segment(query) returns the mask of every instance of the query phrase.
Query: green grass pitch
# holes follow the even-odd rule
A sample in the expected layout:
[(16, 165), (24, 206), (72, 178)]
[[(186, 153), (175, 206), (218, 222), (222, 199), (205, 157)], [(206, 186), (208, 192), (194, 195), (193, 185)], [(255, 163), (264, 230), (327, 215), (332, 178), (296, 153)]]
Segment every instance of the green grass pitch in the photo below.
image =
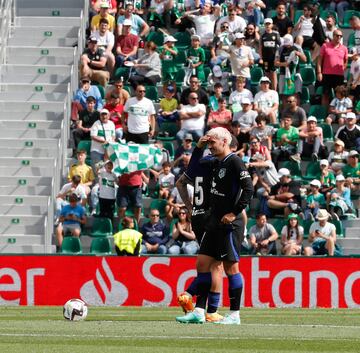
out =
[(69, 322), (62, 318), (62, 307), (0, 307), (0, 351), (5, 353), (18, 352), (24, 353), (31, 352), (59, 352), (63, 353), (72, 352), (88, 353), (97, 352), (101, 353), (110, 352), (211, 352), (277, 352), (337, 352), (360, 352), (360, 310), (302, 309), (255, 309), (245, 308), (241, 310), (242, 326), (224, 326), (211, 324), (195, 325), (176, 324), (174, 317), (182, 314), (178, 308), (89, 307), (89, 313), (85, 322)]

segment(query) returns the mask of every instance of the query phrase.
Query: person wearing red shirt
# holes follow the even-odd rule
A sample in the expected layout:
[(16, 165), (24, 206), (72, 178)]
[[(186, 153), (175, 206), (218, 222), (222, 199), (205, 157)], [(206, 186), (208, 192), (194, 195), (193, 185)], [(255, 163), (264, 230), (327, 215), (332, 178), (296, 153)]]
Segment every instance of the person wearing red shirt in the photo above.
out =
[(227, 103), (225, 99), (223, 98), (219, 98), (218, 101), (219, 107), (217, 111), (211, 111), (209, 115), (207, 124), (209, 128), (221, 127), (225, 128), (230, 131), (231, 129), (230, 125), (232, 120), (232, 116), (231, 111), (227, 109)]
[(110, 101), (109, 99), (108, 103), (103, 107), (109, 110), (110, 115), (110, 119), (115, 125), (115, 136), (117, 141), (121, 140), (123, 136), (123, 130), (121, 120), (121, 116), (123, 112), (124, 107), (120, 102), (120, 95), (114, 92), (110, 94)]
[(122, 66), (126, 62), (133, 61), (136, 59), (138, 47), (139, 40), (138, 36), (131, 33), (132, 24), (131, 20), (125, 20), (122, 27), (123, 29), (123, 34), (119, 36), (116, 42), (116, 62), (117, 66)]
[(332, 41), (323, 44), (320, 50), (320, 55), (317, 64), (317, 78), (322, 84), (324, 91), (322, 98), (322, 105), (328, 106), (329, 102), (329, 96), (331, 89), (333, 89), (344, 84), (344, 74), (347, 67), (348, 55), (348, 49), (341, 42), (343, 36), (341, 30), (337, 29), (333, 33), (333, 37)]

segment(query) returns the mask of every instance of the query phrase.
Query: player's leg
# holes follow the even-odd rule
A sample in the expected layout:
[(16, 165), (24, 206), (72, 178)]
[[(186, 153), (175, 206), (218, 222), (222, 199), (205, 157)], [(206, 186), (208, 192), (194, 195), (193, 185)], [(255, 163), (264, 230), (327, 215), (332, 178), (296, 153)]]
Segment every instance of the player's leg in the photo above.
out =
[(222, 289), (223, 271), (223, 266), (221, 261), (215, 261), (212, 266), (211, 270), (212, 278), (212, 282), (210, 290), (208, 297), (208, 303), (206, 317), (206, 322), (213, 322), (218, 321), (224, 319), (217, 311), (219, 306), (221, 289)]

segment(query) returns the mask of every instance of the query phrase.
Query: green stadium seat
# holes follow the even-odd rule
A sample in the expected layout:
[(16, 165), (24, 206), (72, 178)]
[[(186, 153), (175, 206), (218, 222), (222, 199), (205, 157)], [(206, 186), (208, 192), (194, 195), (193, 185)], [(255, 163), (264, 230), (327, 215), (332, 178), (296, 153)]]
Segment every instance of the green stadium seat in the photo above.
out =
[(311, 162), (307, 165), (305, 176), (304, 174), (303, 179), (307, 180), (318, 179), (320, 176), (320, 167), (319, 162)]
[(316, 81), (316, 75), (315, 71), (313, 67), (306, 66), (304, 67), (300, 67), (300, 74), (303, 80), (303, 85), (307, 86), (312, 85), (314, 85)]
[(301, 104), (309, 104), (310, 102), (310, 95), (309, 88), (305, 86), (302, 87), (301, 98), (300, 96), (301, 100)]
[[(175, 140), (176, 135), (179, 130), (179, 129), (178, 125), (174, 122), (163, 122), (159, 128), (159, 133), (161, 134), (157, 136), (158, 139), (162, 141), (171, 141)], [(168, 136), (165, 136), (164, 133), (167, 133)]]
[(310, 108), (309, 112), (309, 116), (314, 116), (317, 118), (318, 122), (319, 123), (325, 120), (325, 119), (327, 115), (327, 109), (325, 106), (319, 105), (312, 105)]
[(106, 98), (105, 97), (105, 90), (103, 86), (99, 84), (95, 86), (99, 87), (98, 88), (100, 92), (102, 99)]
[(264, 73), (262, 68), (258, 66), (253, 66), (250, 71), (251, 77), (251, 86), (255, 86), (257, 87), (262, 76), (264, 76)]
[(174, 34), (174, 38), (178, 40), (177, 41), (175, 44), (176, 48), (180, 49), (179, 50), (179, 54), (181, 50), (182, 51), (185, 52), (186, 49), (190, 47), (191, 43), (191, 38), (190, 34), (186, 31), (184, 32), (177, 32)]
[(102, 254), (100, 255), (111, 254), (112, 252), (111, 245), (109, 239), (107, 238), (94, 238), (91, 243), (90, 249), (90, 253), (93, 254)]
[[(272, 18), (276, 16), (277, 14), (276, 10), (269, 10), (267, 13), (266, 17), (268, 18)], [(276, 6), (275, 4), (274, 9)]]
[(350, 34), (348, 38), (348, 42), (347, 45), (350, 49), (351, 48), (355, 46), (355, 32), (354, 32)]
[(250, 228), (256, 224), (256, 219), (254, 218), (248, 218), (246, 228), (247, 226), (248, 236), (250, 235), (249, 232)]
[(163, 46), (164, 42), (164, 35), (162, 32), (158, 32), (150, 31), (146, 38), (146, 42), (152, 41), (159, 47)]
[(324, 142), (329, 141), (333, 141), (334, 139), (334, 135), (332, 126), (328, 124), (320, 124), (321, 129), (322, 127), (323, 132), (323, 136)]
[(283, 168), (287, 168), (291, 173), (292, 178), (297, 181), (301, 181), (302, 179), (302, 175), (299, 163), (292, 161), (285, 161), (282, 165), (281, 167)]
[(174, 144), (170, 141), (164, 141), (163, 143), (163, 147), (168, 151), (171, 159), (172, 160), (174, 159), (175, 151)]
[(64, 254), (81, 254), (82, 252), (82, 247), (80, 239), (78, 237), (68, 236), (69, 237), (64, 237), (61, 248), (61, 253)]
[(156, 86), (146, 86), (145, 88), (146, 90), (145, 97), (153, 101), (154, 102), (158, 102), (159, 99), (158, 94), (158, 90)]
[(91, 237), (99, 237), (97, 238), (104, 237), (108, 237), (113, 235), (113, 228), (111, 220), (109, 218), (101, 217), (95, 217), (93, 223), (92, 228), (90, 234)]
[(167, 204), (167, 201), (163, 199), (155, 199), (151, 201), (150, 206), (150, 210), (153, 209), (158, 209), (160, 214), (161, 219), (162, 218), (165, 217), (165, 208)]
[(336, 11), (327, 10), (323, 10), (320, 12), (320, 16), (323, 20), (327, 20), (326, 19), (328, 15), (329, 14), (333, 15), (335, 17), (336, 23), (336, 24), (340, 23), (338, 21), (338, 16)]
[(303, 226), (304, 230), (304, 239), (307, 239), (309, 236), (309, 230), (311, 226), (314, 222), (315, 221), (309, 220), (301, 220), (300, 223)]
[(129, 76), (129, 69), (126, 67), (118, 67), (115, 71), (114, 78), (116, 79), (120, 79), (122, 76), (125, 83), (128, 80)]
[(181, 87), (183, 86), (183, 82), (185, 77), (185, 71), (183, 68), (182, 70), (178, 70), (175, 75), (175, 80), (177, 87)]
[(350, 21), (350, 20), (352, 16), (356, 16), (360, 17), (360, 13), (359, 11), (351, 10), (346, 10), (344, 16), (344, 21), (342, 25), (339, 27), (344, 28), (351, 28)]
[(301, 16), (303, 15), (303, 10), (297, 10), (295, 11), (294, 20), (294, 24), (296, 24)]
[(299, 64), (299, 66), (302, 67), (312, 67), (313, 65), (312, 59), (311, 56), (311, 52), (308, 50), (304, 50), (304, 53), (306, 57), (306, 62), (302, 62), (300, 59)]
[(342, 222), (338, 220), (330, 220), (330, 222), (336, 226), (336, 232), (337, 236), (342, 237), (346, 236), (344, 234), (344, 230), (342, 224)]
[(186, 51), (184, 50), (179, 50), (179, 51), (175, 58), (175, 64), (178, 69), (183, 69), (185, 64), (186, 64), (187, 60)]

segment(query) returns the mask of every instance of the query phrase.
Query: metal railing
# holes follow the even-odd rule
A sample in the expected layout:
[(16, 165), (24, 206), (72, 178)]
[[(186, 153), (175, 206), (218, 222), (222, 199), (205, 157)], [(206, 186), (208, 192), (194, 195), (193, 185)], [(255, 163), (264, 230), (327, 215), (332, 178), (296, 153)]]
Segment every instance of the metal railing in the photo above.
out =
[(0, 7), (1, 14), (0, 15), (1, 19), (0, 36), (1, 40), (0, 57), (0, 65), (5, 64), (6, 60), (6, 50), (7, 42), (9, 37), (11, 26), (13, 25), (15, 9), (15, 0), (1, 0)]

